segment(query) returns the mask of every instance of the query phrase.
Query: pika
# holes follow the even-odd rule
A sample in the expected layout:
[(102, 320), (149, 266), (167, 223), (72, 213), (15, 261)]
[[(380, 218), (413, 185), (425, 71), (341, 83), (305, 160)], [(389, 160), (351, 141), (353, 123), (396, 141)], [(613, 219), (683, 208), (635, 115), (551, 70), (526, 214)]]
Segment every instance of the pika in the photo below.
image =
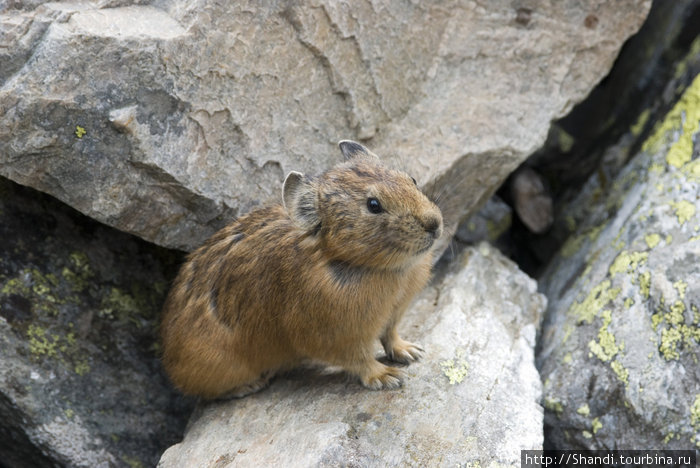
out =
[(275, 373), (311, 359), (341, 368), (358, 377), (363, 385), (371, 389), (396, 388), (402, 384), (402, 371), (377, 361), (372, 346), (379, 338), (389, 360), (407, 364), (420, 358), (424, 349), (399, 337), (396, 326), (413, 298), (429, 281), (433, 262), (433, 246), (444, 230), (441, 210), (419, 190), (414, 179), (404, 173), (384, 167), (377, 156), (358, 142), (342, 141), (338, 144), (345, 161), (314, 178), (290, 171), (283, 184), (282, 204), (255, 209), (220, 230), (189, 256), (175, 280), (164, 305), (161, 332), (164, 367), (175, 386), (185, 393), (210, 399), (240, 397), (264, 388)]

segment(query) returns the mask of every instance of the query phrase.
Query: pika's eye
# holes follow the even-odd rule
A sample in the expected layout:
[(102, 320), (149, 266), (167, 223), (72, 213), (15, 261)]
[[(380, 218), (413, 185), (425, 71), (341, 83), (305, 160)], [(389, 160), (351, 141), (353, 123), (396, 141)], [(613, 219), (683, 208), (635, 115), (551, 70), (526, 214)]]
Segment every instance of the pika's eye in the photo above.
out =
[(383, 211), (382, 207), (378, 199), (371, 197), (373, 198), (368, 198), (367, 203), (367, 207), (370, 213), (377, 214), (381, 213)]
[(418, 186), (417, 185), (417, 182), (415, 178), (411, 177), (412, 182), (413, 180), (414, 185)]

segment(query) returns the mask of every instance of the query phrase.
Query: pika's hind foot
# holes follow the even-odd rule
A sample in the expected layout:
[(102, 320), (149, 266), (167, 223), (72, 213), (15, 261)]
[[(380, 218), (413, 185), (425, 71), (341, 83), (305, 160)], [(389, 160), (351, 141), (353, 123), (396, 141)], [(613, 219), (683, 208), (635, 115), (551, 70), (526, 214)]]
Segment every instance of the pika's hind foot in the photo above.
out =
[(385, 343), (385, 351), (388, 359), (395, 362), (406, 364), (419, 360), (424, 354), (424, 350), (421, 346), (401, 339), (398, 337), (390, 343)]
[(399, 369), (381, 364), (377, 362), (377, 366), (373, 366), (372, 371), (366, 374), (361, 376), (361, 381), (364, 387), (374, 390), (387, 389), (395, 389), (401, 387), (403, 383), (402, 373)]

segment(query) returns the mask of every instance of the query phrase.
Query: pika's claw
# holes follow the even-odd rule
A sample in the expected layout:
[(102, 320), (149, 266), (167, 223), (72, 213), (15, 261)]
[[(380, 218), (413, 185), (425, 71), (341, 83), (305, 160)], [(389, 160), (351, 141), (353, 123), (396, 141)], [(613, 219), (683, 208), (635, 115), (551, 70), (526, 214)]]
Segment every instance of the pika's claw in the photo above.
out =
[(395, 389), (401, 387), (403, 383), (402, 376), (402, 372), (396, 368), (382, 365), (377, 372), (362, 377), (362, 384), (366, 387), (373, 390), (388, 389)]
[(392, 343), (392, 347), (387, 353), (387, 357), (391, 360), (398, 363), (407, 364), (419, 360), (424, 355), (424, 349), (419, 345), (399, 339)]

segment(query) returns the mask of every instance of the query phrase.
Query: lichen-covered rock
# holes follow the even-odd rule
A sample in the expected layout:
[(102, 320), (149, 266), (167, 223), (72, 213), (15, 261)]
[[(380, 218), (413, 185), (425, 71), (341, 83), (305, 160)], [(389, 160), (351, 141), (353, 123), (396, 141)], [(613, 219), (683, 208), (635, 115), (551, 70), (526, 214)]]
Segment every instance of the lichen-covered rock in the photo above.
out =
[(5, 179), (0, 180), (0, 377), (0, 465), (8, 467), (153, 467), (164, 448), (178, 440), (192, 404), (175, 393), (168, 383), (158, 363), (155, 333), (160, 306), (177, 259), (167, 252), (92, 221), (44, 195), (19, 186)]
[[(680, 100), (644, 142), (639, 153), (616, 177), (607, 191), (598, 177), (590, 179), (578, 199), (569, 206), (570, 222), (576, 229), (542, 279), (541, 288), (549, 298), (549, 307), (542, 334), (542, 346), (538, 361), (544, 383), (544, 398), (549, 440), (557, 448), (700, 448), (700, 215), (698, 211), (700, 192), (700, 77), (698, 74)], [(610, 151), (622, 151), (614, 146)]]
[(439, 195), (448, 226), (476, 210), (520, 162), (544, 142), (551, 119), (562, 116), (607, 73), (623, 41), (641, 25), (649, 8), (650, 0), (527, 1), (499, 0), (482, 7), (478, 2), (435, 1), (397, 4), (388, 0), (364, 3), (307, 0), (296, 2), (216, 2), (212, 0), (182, 0), (154, 3), (118, 0), (49, 3), (20, 0), (1, 8), (0, 87), (0, 174), (52, 194), (93, 218), (163, 245), (191, 250), (229, 219), (259, 203), (277, 199), (284, 174), (292, 169), (316, 174), (339, 160), (335, 142), (347, 138), (364, 139), (379, 155), (398, 156), (398, 164)]
[(407, 375), (403, 389), (371, 392), (343, 375), (322, 375), (313, 371), (298, 371), (276, 378), (268, 389), (241, 399), (202, 405), (191, 421), (183, 441), (167, 450), (159, 463), (160, 468), (200, 466), (458, 466), (520, 466), (520, 449), (542, 449), (541, 383), (534, 365), (534, 340), (545, 298), (536, 292), (536, 284), (496, 250), (484, 243), (461, 254), (419, 298), (401, 324), (407, 338), (425, 345), (425, 359), (404, 368)]

